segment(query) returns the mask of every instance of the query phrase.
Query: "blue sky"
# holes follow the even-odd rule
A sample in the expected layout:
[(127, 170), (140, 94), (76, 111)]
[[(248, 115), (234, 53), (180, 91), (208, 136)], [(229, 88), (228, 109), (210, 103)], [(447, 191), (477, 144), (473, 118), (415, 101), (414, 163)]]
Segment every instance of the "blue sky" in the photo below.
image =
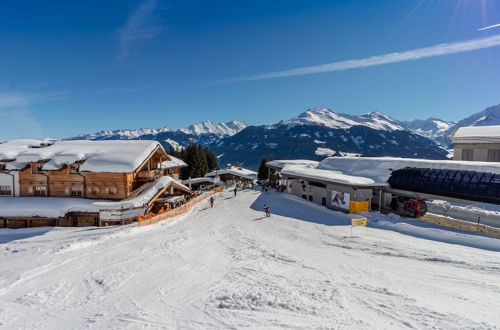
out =
[[(62, 138), (105, 129), (155, 127), (179, 128), (202, 120), (225, 121), (236, 119), (255, 125), (271, 123), (294, 116), (309, 108), (327, 107), (343, 113), (358, 114), (378, 110), (401, 120), (432, 117), (457, 120), (500, 102), (500, 27), (477, 31), (481, 28), (500, 23), (500, 2), (493, 0), (409, 0), (365, 1), (288, 0), (194, 1), (186, 0), (54, 1), (19, 1), (0, 2), (0, 139), (38, 137)], [(318, 65), (331, 64), (324, 72), (316, 73)], [(428, 54), (414, 60), (406, 59), (422, 52)], [(300, 75), (287, 71), (305, 67)]]

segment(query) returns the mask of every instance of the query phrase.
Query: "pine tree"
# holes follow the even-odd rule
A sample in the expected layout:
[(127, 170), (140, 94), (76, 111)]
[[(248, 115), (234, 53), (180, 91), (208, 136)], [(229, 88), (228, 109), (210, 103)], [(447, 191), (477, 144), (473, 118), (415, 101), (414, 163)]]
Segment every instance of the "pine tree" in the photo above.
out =
[(206, 147), (203, 147), (197, 144), (192, 144), (187, 147), (181, 150), (170, 150), (170, 154), (175, 157), (182, 159), (188, 166), (181, 169), (181, 178), (184, 180), (189, 178), (202, 177), (207, 173), (216, 169), (218, 169), (217, 158), (215, 154), (210, 150)]
[(265, 180), (269, 179), (268, 178), (268, 169), (266, 166), (267, 161), (266, 158), (261, 158), (260, 164), (258, 170), (258, 176), (257, 174), (258, 179)]

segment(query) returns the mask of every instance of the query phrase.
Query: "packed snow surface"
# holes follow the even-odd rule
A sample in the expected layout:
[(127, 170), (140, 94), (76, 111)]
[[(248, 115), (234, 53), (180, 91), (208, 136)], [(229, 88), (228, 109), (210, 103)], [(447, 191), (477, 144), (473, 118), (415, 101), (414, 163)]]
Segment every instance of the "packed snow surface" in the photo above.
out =
[(326, 170), (339, 171), (349, 175), (360, 176), (370, 178), (379, 183), (385, 183), (389, 178), (393, 170), (401, 169), (407, 167), (429, 168), (440, 169), (461, 170), (483, 172), (500, 174), (500, 163), (486, 162), (453, 161), (451, 160), (432, 160), (388, 157), (329, 157), (320, 162), (317, 168)]
[[(355, 227), (351, 237), (350, 217), (284, 194), (272, 192), (262, 195), (255, 191), (244, 191), (233, 197), (233, 192), (227, 192), (216, 198), (214, 209), (203, 203), (184, 216), (148, 227), (54, 228), (0, 229), (0, 329), (242, 329), (495, 329), (500, 325), (498, 309), (500, 260), (500, 240), (449, 230), (410, 219), (374, 214), (368, 214), (369, 228)], [(264, 203), (270, 204), (272, 216), (266, 219), (261, 210)]]
[(80, 161), (84, 162), (80, 165), (80, 171), (99, 172), (114, 172), (121, 173), (134, 172), (149, 156), (156, 148), (161, 148), (161, 146), (157, 141), (139, 140), (124, 140), (102, 141), (74, 140), (72, 141), (59, 141), (47, 147), (37, 148), (30, 148), (20, 151), (16, 157), (16, 162), (23, 163), (35, 162), (45, 160), (49, 160), (43, 170), (58, 169), (63, 165)]

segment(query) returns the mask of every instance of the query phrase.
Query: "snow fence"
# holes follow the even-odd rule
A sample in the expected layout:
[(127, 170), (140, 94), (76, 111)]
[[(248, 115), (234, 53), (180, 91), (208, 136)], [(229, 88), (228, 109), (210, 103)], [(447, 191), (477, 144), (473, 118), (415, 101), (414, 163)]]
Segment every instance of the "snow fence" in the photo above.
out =
[(222, 188), (219, 187), (192, 199), (185, 204), (177, 208), (164, 211), (157, 214), (151, 213), (146, 216), (138, 215), (138, 227), (147, 226), (178, 216), (187, 212), (192, 207), (211, 196), (222, 191)]

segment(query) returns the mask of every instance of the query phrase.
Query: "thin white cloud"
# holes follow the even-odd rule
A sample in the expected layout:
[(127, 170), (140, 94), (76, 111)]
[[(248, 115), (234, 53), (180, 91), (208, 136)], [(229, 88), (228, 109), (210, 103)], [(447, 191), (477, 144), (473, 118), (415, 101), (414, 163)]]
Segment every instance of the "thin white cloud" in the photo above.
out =
[(21, 107), (25, 107), (29, 106), (33, 104), (46, 102), (55, 100), (59, 100), (68, 98), (68, 93), (64, 91), (56, 91), (58, 92), (34, 93), (24, 93), (14, 92), (0, 93), (0, 109), (14, 108)]
[(310, 66), (287, 70), (227, 79), (219, 80), (218, 83), (268, 79), (293, 76), (339, 71), (368, 67), (400, 62), (411, 61), (420, 59), (453, 54), (494, 47), (500, 45), (500, 34), (494, 36), (453, 43), (445, 43), (429, 47), (416, 49), (408, 51), (391, 53), (383, 55), (373, 56), (368, 58), (347, 60), (320, 65), (314, 66)]
[(496, 25), (486, 26), (488, 27), (479, 28), (478, 31), (481, 31), (491, 29), (493, 28), (500, 27), (500, 24), (494, 24)]
[(25, 137), (38, 138), (43, 137), (43, 131), (42, 126), (32, 114), (30, 105), (68, 98), (67, 92), (25, 93), (27, 92), (0, 92), (0, 138), (4, 138), (8, 136), (13, 137), (18, 137), (27, 138)]
[(131, 54), (133, 46), (139, 41), (155, 38), (161, 32), (162, 28), (161, 24), (155, 19), (155, 13), (158, 9), (158, 0), (145, 0), (136, 8), (130, 14), (124, 26), (120, 28), (118, 32), (119, 50), (117, 57), (117, 59), (122, 60), (127, 59)]

